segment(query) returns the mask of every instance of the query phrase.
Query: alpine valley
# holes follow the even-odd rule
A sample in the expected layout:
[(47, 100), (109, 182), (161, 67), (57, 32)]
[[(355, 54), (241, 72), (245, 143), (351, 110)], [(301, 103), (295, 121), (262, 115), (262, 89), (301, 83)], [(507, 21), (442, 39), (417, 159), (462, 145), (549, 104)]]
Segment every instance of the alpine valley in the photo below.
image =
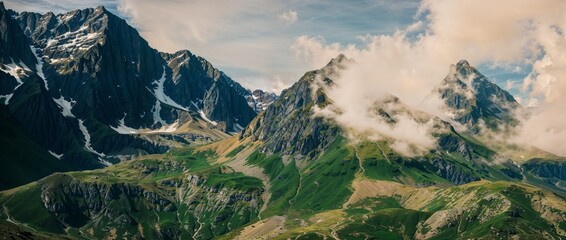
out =
[(0, 235), (6, 239), (566, 239), (566, 158), (539, 149), (494, 141), (484, 131), (504, 132), (518, 125), (515, 112), (525, 110), (512, 95), (491, 81), (465, 60), (446, 66), (447, 72), (433, 92), (453, 114), (448, 120), (407, 107), (400, 98), (391, 95), (366, 111), (393, 128), (404, 118), (431, 123), (436, 146), (410, 156), (396, 150), (394, 137), (372, 138), (352, 135), (346, 127), (317, 113), (323, 110), (337, 112), (327, 91), (336, 84), (334, 79), (354, 61), (343, 55), (335, 57), (323, 68), (308, 72), (279, 96), (262, 90), (250, 91), (216, 68), (211, 63), (187, 50), (164, 54), (152, 48), (127, 22), (102, 7), (77, 10), (63, 14), (18, 12), (7, 9), (0, 2), (0, 147), (2, 167), (0, 171)]

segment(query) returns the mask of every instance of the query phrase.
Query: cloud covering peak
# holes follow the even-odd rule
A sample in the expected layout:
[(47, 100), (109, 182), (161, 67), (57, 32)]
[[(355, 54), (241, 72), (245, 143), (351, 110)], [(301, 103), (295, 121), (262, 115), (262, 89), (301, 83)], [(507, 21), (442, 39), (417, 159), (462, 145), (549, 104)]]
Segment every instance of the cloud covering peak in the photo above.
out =
[[(566, 112), (561, 110), (566, 102), (566, 37), (564, 33), (566, 29), (566, 2), (559, 0), (504, 0), (498, 1), (480, 0), (476, 1), (456, 0), (424, 0), (421, 4), (414, 23), (392, 34), (359, 36), (364, 43), (362, 46), (325, 42), (323, 38), (316, 36), (302, 36), (297, 39), (293, 47), (297, 55), (305, 59), (314, 67), (319, 66), (330, 57), (343, 52), (357, 62), (346, 69), (336, 81), (338, 87), (329, 93), (336, 105), (345, 107), (349, 122), (364, 121), (355, 125), (366, 124), (371, 127), (376, 125), (367, 119), (367, 111), (374, 103), (390, 94), (399, 97), (409, 108), (422, 110), (433, 115), (442, 117), (445, 111), (442, 102), (429, 95), (446, 75), (450, 65), (462, 59), (466, 59), (475, 65), (486, 64), (502, 65), (509, 64), (519, 64), (532, 66), (532, 70), (524, 80), (522, 85), (526, 95), (531, 98), (540, 99), (540, 104), (530, 117), (523, 119), (519, 133), (513, 141), (531, 145), (566, 157), (566, 150), (560, 146), (566, 139)], [(411, 140), (417, 140), (424, 136), (417, 128)]]

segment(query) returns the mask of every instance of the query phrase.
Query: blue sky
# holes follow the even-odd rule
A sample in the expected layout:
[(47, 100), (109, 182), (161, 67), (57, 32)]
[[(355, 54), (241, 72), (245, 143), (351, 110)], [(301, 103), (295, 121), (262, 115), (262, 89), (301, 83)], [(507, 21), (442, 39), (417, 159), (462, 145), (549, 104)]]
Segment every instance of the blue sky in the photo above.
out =
[[(134, 25), (149, 42), (151, 46), (161, 51), (172, 52), (182, 49), (189, 49), (194, 53), (206, 58), (219, 68), (247, 87), (268, 89), (277, 92), (289, 86), (300, 78), (304, 72), (320, 67), (307, 63), (296, 54), (292, 47), (300, 36), (316, 37), (326, 44), (336, 43), (345, 46), (352, 44), (358, 47), (363, 46), (360, 36), (373, 35), (388, 35), (406, 27), (414, 22), (420, 2), (415, 0), (380, 0), (346, 1), (324, 0), (302, 1), (249, 1), (245, 4), (228, 1), (180, 1), (172, 0), (162, 1), (138, 0), (86, 0), (82, 1), (62, 0), (7, 0), (6, 6), (17, 11), (53, 12), (58, 13), (79, 9), (103, 5), (112, 12), (126, 19), (130, 24)], [(508, 80), (520, 80), (526, 75), (527, 71), (513, 73), (504, 68), (493, 68), (486, 65), (480, 65), (480, 70), (500, 85), (505, 86)], [(521, 95), (517, 88), (511, 90), (514, 95)]]

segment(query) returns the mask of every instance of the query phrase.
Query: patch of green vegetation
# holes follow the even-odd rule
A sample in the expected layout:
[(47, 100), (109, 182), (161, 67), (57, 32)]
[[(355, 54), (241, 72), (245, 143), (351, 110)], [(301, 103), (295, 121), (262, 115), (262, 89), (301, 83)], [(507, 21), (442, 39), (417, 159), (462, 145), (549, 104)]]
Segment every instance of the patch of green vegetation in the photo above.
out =
[(210, 150), (206, 151), (194, 151), (194, 149), (188, 148), (182, 149), (174, 149), (167, 153), (167, 155), (172, 157), (176, 160), (184, 163), (185, 167), (189, 169), (190, 171), (195, 172), (206, 169), (211, 167), (210, 163), (213, 158), (217, 157), (215, 152)]
[[(83, 238), (87, 236), (99, 239), (106, 238), (111, 235), (135, 237), (142, 233), (145, 238), (176, 238), (180, 237), (191, 238), (200, 227), (198, 239), (209, 239), (226, 233), (256, 220), (263, 200), (249, 201), (251, 197), (258, 198), (263, 190), (262, 180), (231, 171), (229, 167), (209, 164), (209, 159), (217, 156), (211, 152), (197, 152), (192, 149), (178, 149), (167, 154), (125, 162), (103, 169), (52, 175), (36, 183), (21, 188), (16, 192), (3, 192), (0, 196), (0, 204), (5, 204), (10, 217), (16, 221), (24, 223), (39, 231), (45, 231)], [(217, 189), (227, 189), (223, 194), (198, 187), (187, 187), (188, 182), (182, 177), (187, 169), (201, 179), (199, 186), (210, 186)], [(57, 214), (47, 211), (42, 200), (42, 196), (49, 196), (50, 205), (56, 206)], [(243, 199), (233, 198), (230, 193), (239, 196), (250, 194)], [(89, 216), (90, 212), (103, 211), (98, 214)], [(178, 202), (179, 197), (184, 200)], [(96, 194), (101, 194), (99, 199)]]
[(285, 166), (282, 161), (282, 160), (278, 154), (275, 154), (268, 156), (256, 150), (246, 159), (246, 163), (260, 167), (264, 169), (264, 173), (270, 177), (270, 179), (274, 179), (284, 168)]
[(256, 178), (247, 176), (241, 173), (216, 173), (207, 175), (207, 179), (203, 184), (216, 187), (225, 187), (233, 189), (245, 191), (262, 189), (263, 185), (262, 181)]
[(237, 147), (231, 151), (225, 156), (228, 157), (233, 157), (237, 155), (239, 153), (248, 146), (244, 145), (241, 145)]
[(270, 190), (271, 194), (268, 207), (262, 213), (263, 218), (275, 215), (284, 215), (288, 210), (290, 206), (289, 201), (296, 195), (299, 184), (300, 175), (294, 160), (285, 165), (280, 157), (276, 154), (268, 156), (256, 150), (247, 159), (247, 163), (258, 166), (264, 169), (264, 173), (270, 178), (271, 187)]
[(323, 235), (318, 234), (320, 233), (306, 233), (295, 237), (294, 239), (299, 240), (321, 240), (328, 239)]
[[(450, 161), (450, 157), (440, 156), (432, 153), (428, 153), (423, 156), (411, 158), (400, 155), (394, 151), (384, 142), (363, 142), (357, 146), (358, 154), (362, 160), (363, 166), (365, 170), (365, 176), (370, 179), (414, 184), (423, 185), (451, 184), (448, 180), (443, 178), (437, 174), (438, 168), (431, 163), (433, 158), (438, 158)], [(460, 169), (467, 169), (466, 166), (461, 166)], [(455, 163), (459, 166), (461, 164)]]
[(487, 159), (491, 159), (496, 153), (495, 151), (486, 146), (481, 142), (478, 140), (474, 138), (469, 136), (459, 135), (461, 137), (465, 140), (466, 140), (468, 144), (470, 144), (473, 149), (474, 153), (478, 154), (478, 155)]
[(363, 221), (356, 221), (346, 225), (337, 232), (342, 239), (412, 239), (417, 229), (418, 224), (424, 222), (432, 214), (430, 213), (398, 208), (387, 208), (368, 215), (367, 219)]
[(35, 183), (32, 183), (21, 187), (12, 195), (2, 195), (0, 202), (5, 209), (5, 212), (10, 216), (5, 216), (15, 221), (27, 224), (29, 227), (55, 233), (65, 233), (64, 228), (55, 217), (51, 215), (43, 205), (40, 194), (41, 192), (41, 186)]
[(364, 168), (366, 169), (365, 176), (371, 179), (380, 180), (395, 181), (395, 178), (402, 174), (399, 167), (391, 164), (386, 160), (373, 158), (372, 158), (364, 159), (363, 162)]
[(301, 186), (299, 191), (293, 202), (292, 209), (301, 210), (307, 212), (316, 212), (320, 211), (340, 208), (352, 193), (349, 187), (354, 179), (355, 175), (358, 170), (358, 160), (355, 158), (353, 149), (346, 146), (346, 140), (339, 136), (333, 143), (331, 143), (325, 152), (308, 166), (302, 173)]
[(294, 160), (284, 167), (282, 171), (275, 177), (271, 179), (271, 194), (268, 207), (261, 215), (269, 216), (281, 214), (285, 214), (289, 208), (298, 190), (300, 178), (299, 172), (296, 166)]

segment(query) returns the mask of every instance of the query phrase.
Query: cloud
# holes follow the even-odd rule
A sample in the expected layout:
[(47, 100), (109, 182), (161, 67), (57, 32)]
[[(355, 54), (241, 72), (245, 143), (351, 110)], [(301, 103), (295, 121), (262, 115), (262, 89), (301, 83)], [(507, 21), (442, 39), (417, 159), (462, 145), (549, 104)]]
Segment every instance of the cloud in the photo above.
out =
[(300, 74), (288, 69), (302, 69), (287, 52), (294, 36), (288, 34), (289, 29), (280, 29), (280, 19), (275, 17), (288, 7), (278, 1), (272, 1), (252, 0), (243, 2), (226, 0), (215, 1), (197, 0), (185, 1), (167, 0), (158, 2), (147, 0), (121, 0), (119, 7), (121, 13), (127, 17), (131, 23), (137, 27), (143, 37), (154, 47), (161, 51), (172, 52), (182, 49), (188, 49), (212, 62), (216, 67), (225, 72), (235, 80), (241, 82), (246, 87), (254, 89), (259, 88), (274, 91), (281, 91), (280, 82), (284, 81), (286, 86), (299, 78)]
[[(311, 68), (296, 59), (294, 54), (289, 49), (296, 37), (306, 34), (323, 36), (334, 41), (350, 40), (350, 36), (365, 34), (387, 33), (395, 31), (398, 27), (410, 22), (418, 6), (418, 0), (399, 0), (392, 3), (386, 0), (367, 0), (351, 2), (337, 0), (319, 1), (295, 1), (257, 0), (243, 1), (220, 0), (216, 1), (190, 0), (185, 1), (173, 0), (152, 1), (148, 0), (86, 0), (82, 1), (60, 0), (6, 0), (6, 6), (17, 11), (31, 11), (43, 13), (47, 11), (58, 13), (103, 5), (112, 12), (125, 19), (136, 28), (151, 46), (161, 51), (172, 52), (183, 49), (188, 49), (200, 56), (204, 57), (236, 80), (244, 83), (246, 87), (279, 90), (292, 84)], [(287, 22), (279, 18), (280, 15), (284, 16)], [(289, 27), (280, 27), (285, 23)]]
[(290, 25), (294, 23), (298, 20), (298, 14), (297, 12), (292, 10), (289, 10), (279, 15), (278, 16), (279, 19), (285, 23), (285, 24)]
[(508, 79), (505, 83), (504, 89), (508, 91), (509, 91), (515, 88), (517, 82), (514, 80)]
[[(392, 34), (366, 36), (364, 44), (359, 46), (325, 42), (321, 37), (302, 36), (296, 39), (293, 51), (307, 63), (314, 67), (320, 67), (328, 56), (343, 52), (357, 62), (347, 68), (337, 80), (337, 87), (328, 94), (342, 110), (347, 111), (348, 120), (368, 121), (363, 123), (342, 121), (353, 128), (365, 124), (369, 125), (374, 124), (366, 118), (364, 109), (368, 109), (375, 102), (390, 94), (397, 96), (412, 109), (420, 109), (436, 116), (442, 116), (444, 107), (438, 99), (430, 99), (430, 94), (446, 75), (450, 65), (461, 59), (466, 59), (474, 65), (489, 64), (532, 65), (532, 71), (524, 81), (522, 89), (533, 99), (541, 98), (537, 109), (528, 119), (524, 119), (520, 133), (514, 141), (532, 145), (557, 154), (566, 155), (566, 149), (560, 147), (560, 143), (566, 142), (566, 111), (561, 111), (566, 100), (566, 41), (564, 32), (566, 28), (566, 2), (559, 0), (503, 0), (499, 1), (481, 0), (476, 1), (456, 0), (424, 0), (420, 6), (416, 19), (424, 19), (424, 26), (417, 27), (413, 24)], [(417, 140), (427, 136), (426, 132), (415, 131), (413, 138), (402, 141)], [(537, 100), (528, 100), (532, 103)]]
[[(226, 0), (221, 0), (213, 4), (205, 0), (177, 1), (170, 0), (157, 2), (148, 0), (120, 0), (119, 9), (122, 13), (130, 18), (131, 22), (135, 25), (143, 32), (145, 32), (149, 42), (159, 43), (159, 48), (168, 51), (173, 51), (178, 50), (184, 47), (183, 40), (187, 42), (196, 42), (205, 43), (222, 36), (225, 32), (231, 32), (237, 30), (232, 27), (236, 24), (246, 26), (243, 28), (253, 27), (258, 28), (267, 23), (261, 22), (254, 23), (249, 19), (242, 17), (255, 14), (258, 18), (269, 13), (268, 9), (274, 5), (262, 1), (254, 0), (243, 2), (237, 2)], [(224, 7), (217, 7), (220, 5)]]
[[(143, 37), (147, 39), (150, 45), (162, 51), (172, 52), (181, 49), (189, 49), (194, 53), (204, 57), (236, 80), (242, 82), (247, 87), (279, 91), (295, 82), (305, 72), (312, 69), (298, 61), (289, 49), (296, 37), (306, 34), (319, 34), (335, 40), (351, 34), (360, 34), (378, 31), (383, 32), (392, 31), (409, 17), (408, 11), (415, 11), (417, 6), (414, 0), (404, 0), (394, 4), (388, 4), (384, 1), (362, 1), (354, 3), (339, 1), (311, 1), (305, 2), (297, 1), (253, 0), (242, 2), (222, 0), (213, 2), (202, 0), (180, 1), (174, 0), (156, 1), (144, 0), (119, 0), (121, 13), (129, 19), (138, 29)], [(301, 17), (300, 22), (297, 10), (300, 9)], [(293, 27), (281, 27), (282, 23)]]

